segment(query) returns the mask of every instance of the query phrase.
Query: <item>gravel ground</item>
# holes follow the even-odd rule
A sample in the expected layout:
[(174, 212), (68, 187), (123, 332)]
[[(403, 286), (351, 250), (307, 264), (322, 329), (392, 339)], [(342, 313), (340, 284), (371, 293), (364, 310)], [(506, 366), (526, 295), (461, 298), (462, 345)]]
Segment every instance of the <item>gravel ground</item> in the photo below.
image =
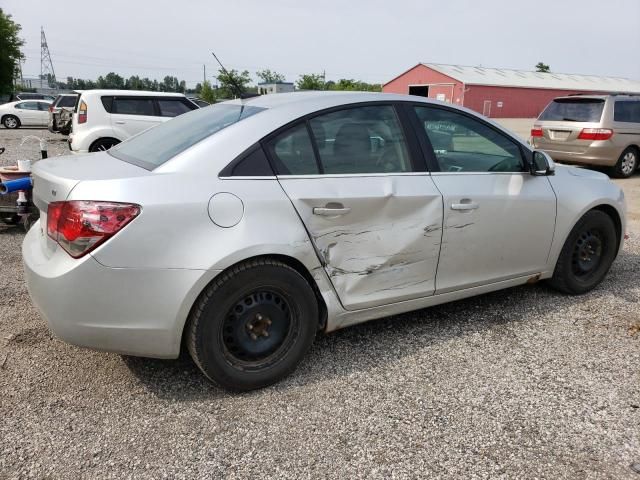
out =
[[(79, 349), (54, 339), (30, 302), (23, 280), (19, 248), (23, 237), (19, 229), (0, 228), (0, 478), (321, 478), (583, 478), (640, 479), (630, 466), (640, 458), (640, 225), (636, 220), (630, 227), (631, 237), (603, 284), (591, 294), (575, 298), (558, 294), (541, 285), (526, 286), (361, 325), (318, 338), (310, 354), (294, 375), (274, 387), (246, 394), (229, 394), (209, 384), (187, 357), (174, 361), (140, 359)], [(26, 133), (0, 130), (0, 144), (13, 149), (17, 138)], [(621, 183), (638, 194), (640, 175)], [(51, 153), (66, 151), (63, 143), (57, 142)], [(637, 219), (640, 201), (632, 205)]]

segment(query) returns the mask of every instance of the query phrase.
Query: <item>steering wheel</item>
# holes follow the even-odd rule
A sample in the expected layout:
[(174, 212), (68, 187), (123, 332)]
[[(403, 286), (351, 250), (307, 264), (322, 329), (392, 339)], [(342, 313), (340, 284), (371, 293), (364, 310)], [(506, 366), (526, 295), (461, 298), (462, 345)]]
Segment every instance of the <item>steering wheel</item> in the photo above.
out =
[(511, 171), (511, 164), (510, 166), (511, 159), (505, 159), (491, 166), (488, 170), (489, 171), (498, 171), (507, 172)]

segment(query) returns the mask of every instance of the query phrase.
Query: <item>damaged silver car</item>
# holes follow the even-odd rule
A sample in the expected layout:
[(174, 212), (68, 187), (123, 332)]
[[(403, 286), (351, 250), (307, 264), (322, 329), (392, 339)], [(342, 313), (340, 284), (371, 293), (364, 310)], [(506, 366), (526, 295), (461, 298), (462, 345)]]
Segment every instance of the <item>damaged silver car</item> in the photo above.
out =
[(23, 241), (23, 253), (29, 292), (53, 331), (63, 340), (81, 346), (132, 355), (175, 359), (185, 347), (208, 378), (229, 389), (248, 390), (272, 384), (291, 372), (307, 352), (317, 332), (329, 332), (352, 324), (544, 279), (562, 292), (581, 295), (601, 283), (622, 246), (625, 229), (625, 203), (622, 191), (602, 173), (555, 165), (545, 153), (535, 151), (493, 122), (465, 109), (411, 96), (385, 94), (312, 92), (274, 95), (222, 103), (182, 115), (103, 152), (43, 160), (34, 167), (34, 200), (42, 215)]

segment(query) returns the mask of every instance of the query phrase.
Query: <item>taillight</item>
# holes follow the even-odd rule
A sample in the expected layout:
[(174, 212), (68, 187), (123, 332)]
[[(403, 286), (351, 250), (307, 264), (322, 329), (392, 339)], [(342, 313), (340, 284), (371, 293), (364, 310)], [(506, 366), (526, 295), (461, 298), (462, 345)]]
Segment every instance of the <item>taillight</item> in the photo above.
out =
[(50, 104), (48, 108), (49, 113), (50, 112), (53, 112), (53, 104)]
[(82, 124), (87, 122), (87, 104), (83, 101), (81, 101), (79, 107), (78, 112), (79, 110), (78, 120), (78, 124)]
[(531, 130), (531, 137), (542, 137), (543, 135), (543, 131), (541, 127), (538, 127), (534, 126)]
[(579, 133), (578, 139), (587, 140), (607, 140), (611, 138), (613, 134), (613, 130), (609, 129), (585, 128)]
[(62, 202), (53, 202), (48, 205), (47, 218), (47, 234), (54, 240), (70, 255), (75, 258), (82, 257), (114, 235), (130, 222), (139, 214), (141, 209), (139, 205), (125, 203), (94, 201), (66, 201)]

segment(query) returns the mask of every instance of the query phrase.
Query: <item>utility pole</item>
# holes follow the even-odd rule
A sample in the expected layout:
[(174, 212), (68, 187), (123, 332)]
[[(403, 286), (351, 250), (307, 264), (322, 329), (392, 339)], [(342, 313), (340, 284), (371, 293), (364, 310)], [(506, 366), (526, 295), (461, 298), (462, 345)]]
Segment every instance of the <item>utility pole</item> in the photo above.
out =
[(41, 25), (41, 70), (40, 77), (42, 86), (42, 80), (46, 78), (48, 79), (48, 86), (51, 87), (52, 83), (55, 87), (56, 83), (56, 79), (53, 64), (51, 58), (50, 52), (48, 47), (44, 30)]
[(206, 81), (206, 64), (203, 64), (203, 82)]

